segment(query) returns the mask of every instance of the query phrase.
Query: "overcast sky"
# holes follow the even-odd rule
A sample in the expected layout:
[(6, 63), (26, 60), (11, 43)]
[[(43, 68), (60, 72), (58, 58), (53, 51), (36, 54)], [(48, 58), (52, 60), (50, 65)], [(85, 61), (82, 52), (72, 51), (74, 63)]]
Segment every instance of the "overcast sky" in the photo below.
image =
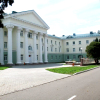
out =
[(17, 12), (29, 10), (35, 10), (42, 19), (47, 23), (50, 28), (48, 31), (48, 34), (55, 34), (57, 36), (68, 35), (72, 35), (73, 33), (80, 34), (85, 34), (91, 32), (89, 31), (98, 32), (96, 31), (100, 30), (100, 0), (14, 0), (14, 4), (5, 9), (5, 13), (11, 13), (13, 11), (17, 11)]

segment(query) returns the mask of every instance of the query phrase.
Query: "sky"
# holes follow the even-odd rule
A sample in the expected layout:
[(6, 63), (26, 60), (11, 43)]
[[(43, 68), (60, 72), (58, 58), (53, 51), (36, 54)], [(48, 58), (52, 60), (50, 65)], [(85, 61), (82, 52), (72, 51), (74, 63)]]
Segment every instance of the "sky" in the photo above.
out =
[(100, 30), (100, 0), (27, 0), (14, 0), (14, 2), (12, 6), (8, 6), (5, 10), (4, 12), (7, 13), (11, 13), (13, 11), (19, 12), (24, 11), (31, 10), (35, 10), (35, 11), (47, 24), (50, 28), (48, 31), (48, 34), (59, 36), (66, 35), (64, 36), (71, 35), (74, 33), (79, 34), (87, 34), (91, 31), (96, 32), (99, 30)]

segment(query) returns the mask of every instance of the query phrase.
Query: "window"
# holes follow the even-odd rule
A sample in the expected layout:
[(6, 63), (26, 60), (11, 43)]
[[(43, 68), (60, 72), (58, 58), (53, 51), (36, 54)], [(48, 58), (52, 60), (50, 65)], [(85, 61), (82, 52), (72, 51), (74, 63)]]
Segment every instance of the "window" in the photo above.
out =
[(20, 48), (23, 48), (23, 42), (20, 42)]
[(59, 60), (61, 57), (62, 56), (59, 56)]
[(4, 48), (7, 48), (7, 42), (4, 42)]
[(66, 48), (66, 52), (69, 52), (69, 48)]
[(47, 45), (48, 43), (48, 38), (47, 40)]
[(86, 44), (89, 44), (89, 40), (86, 40)]
[(79, 41), (79, 44), (81, 44), (81, 41)]
[(38, 44), (36, 44), (36, 47), (38, 51)]
[(4, 61), (7, 61), (7, 54), (5, 54), (4, 57)]
[(32, 50), (32, 46), (28, 46), (28, 50)]
[(48, 48), (47, 46), (47, 50), (48, 52)]
[(79, 51), (81, 51), (81, 47), (79, 47)]
[(23, 36), (23, 31), (21, 29), (20, 36)]
[(4, 31), (4, 36), (7, 36), (7, 31)]
[(38, 40), (38, 35), (36, 35), (36, 39)]
[(55, 44), (56, 46), (56, 42), (55, 40)]
[(51, 53), (53, 51), (53, 47), (51, 47)]
[(37, 61), (38, 59), (38, 54), (37, 56)]
[(66, 42), (66, 45), (69, 45), (69, 42)]
[(43, 37), (42, 39), (42, 44), (43, 42)]
[(57, 52), (57, 48), (55, 48), (55, 52)]
[(51, 39), (51, 43), (52, 45), (52, 41)]
[(75, 41), (73, 41), (73, 45), (75, 45)]
[(57, 59), (57, 56), (54, 57)]
[(43, 45), (42, 47), (42, 52), (43, 50)]
[(67, 56), (67, 59), (69, 59), (69, 56)]
[(29, 39), (30, 38), (32, 38), (32, 33), (30, 31), (28, 34)]
[(73, 59), (76, 59), (76, 57), (77, 56), (73, 55)]
[(59, 51), (60, 53), (60, 49), (61, 49), (59, 46)]
[(75, 52), (75, 48), (73, 48), (73, 52)]
[(21, 53), (21, 60), (23, 60), (23, 55)]
[(53, 60), (53, 56), (51, 56), (51, 60)]
[(60, 41), (59, 44), (60, 46)]

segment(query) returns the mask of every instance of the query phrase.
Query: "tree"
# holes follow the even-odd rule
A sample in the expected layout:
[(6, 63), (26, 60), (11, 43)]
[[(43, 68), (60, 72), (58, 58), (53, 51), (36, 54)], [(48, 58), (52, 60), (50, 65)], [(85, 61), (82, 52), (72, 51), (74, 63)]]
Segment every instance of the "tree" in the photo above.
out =
[(8, 4), (12, 6), (12, 5), (14, 2), (14, 0), (0, 0), (0, 28), (3, 28), (4, 27), (2, 23), (2, 19), (4, 19), (3, 14), (4, 16), (4, 11), (2, 10), (6, 10), (5, 9), (8, 5)]
[[(94, 41), (90, 43), (86, 48), (87, 57), (92, 58), (94, 58), (96, 64), (98, 64), (98, 60), (100, 59), (100, 42)], [(96, 40), (97, 40), (97, 39), (96, 38)]]

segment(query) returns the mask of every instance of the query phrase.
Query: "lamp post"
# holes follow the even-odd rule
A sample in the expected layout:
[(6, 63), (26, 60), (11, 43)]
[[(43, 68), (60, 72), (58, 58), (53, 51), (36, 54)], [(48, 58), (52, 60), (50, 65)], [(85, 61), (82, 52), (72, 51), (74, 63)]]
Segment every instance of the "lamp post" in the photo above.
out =
[(81, 50), (81, 59), (82, 57), (82, 47), (80, 48)]

